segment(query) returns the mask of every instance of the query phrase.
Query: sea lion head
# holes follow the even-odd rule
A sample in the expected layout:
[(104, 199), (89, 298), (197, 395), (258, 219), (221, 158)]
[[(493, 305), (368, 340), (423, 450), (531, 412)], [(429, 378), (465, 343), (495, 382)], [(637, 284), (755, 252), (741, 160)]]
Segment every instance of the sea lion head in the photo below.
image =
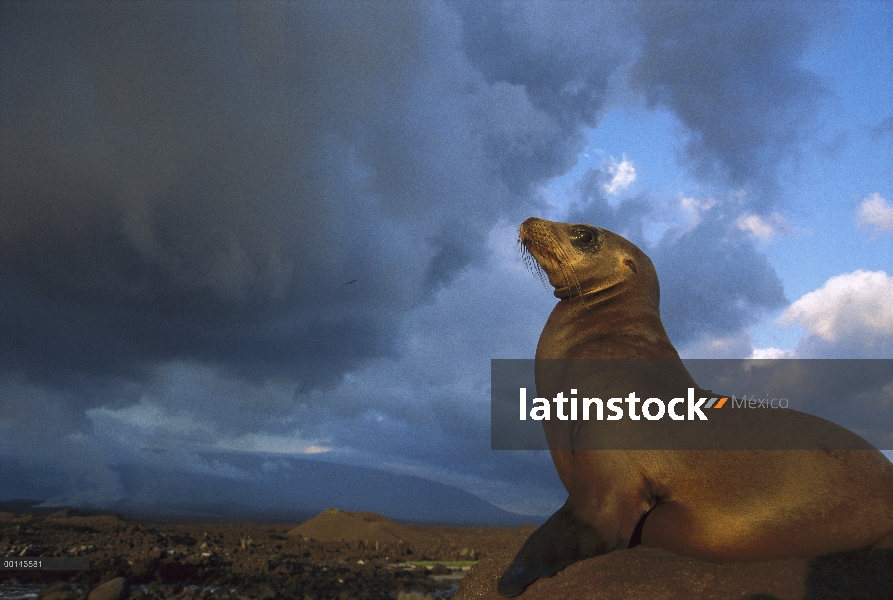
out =
[(586, 224), (560, 223), (537, 218), (529, 218), (520, 226), (519, 239), (522, 254), (529, 268), (542, 279), (544, 274), (554, 289), (554, 295), (561, 300), (580, 297), (585, 304), (632, 290), (637, 297), (659, 307), (659, 289), (656, 271), (650, 259), (635, 245), (621, 236), (605, 229)]

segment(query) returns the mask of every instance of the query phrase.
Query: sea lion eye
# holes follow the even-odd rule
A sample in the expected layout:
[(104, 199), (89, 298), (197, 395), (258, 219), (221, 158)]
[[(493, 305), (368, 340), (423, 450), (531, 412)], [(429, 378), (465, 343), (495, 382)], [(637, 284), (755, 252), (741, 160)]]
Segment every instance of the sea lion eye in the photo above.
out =
[(570, 241), (573, 246), (579, 249), (588, 249), (597, 239), (597, 233), (587, 228), (580, 228), (572, 231), (570, 235)]

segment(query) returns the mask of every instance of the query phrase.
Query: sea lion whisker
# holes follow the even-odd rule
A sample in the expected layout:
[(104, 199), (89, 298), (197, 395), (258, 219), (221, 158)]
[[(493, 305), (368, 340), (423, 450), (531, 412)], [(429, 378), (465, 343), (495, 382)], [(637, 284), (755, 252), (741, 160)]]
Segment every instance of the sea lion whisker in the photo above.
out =
[[(520, 252), (528, 270), (539, 279), (545, 288), (549, 290), (549, 280), (541, 261), (545, 260), (552, 263), (552, 267), (561, 272), (566, 287), (575, 289), (580, 301), (587, 308), (591, 307), (582, 296), (584, 296), (581, 282), (573, 266), (573, 262), (564, 250), (552, 232), (544, 228), (533, 226), (531, 230), (531, 235), (526, 239), (520, 236), (518, 239)], [(538, 253), (541, 258), (537, 258)]]
[(543, 252), (543, 249), (538, 248), (535, 242), (527, 242), (519, 236), (518, 240), (520, 247), (519, 249), (526, 268), (533, 275), (543, 284), (544, 288), (548, 289), (549, 285), (548, 278), (545, 271), (536, 257), (530, 249), (528, 244), (532, 243), (538, 251)]

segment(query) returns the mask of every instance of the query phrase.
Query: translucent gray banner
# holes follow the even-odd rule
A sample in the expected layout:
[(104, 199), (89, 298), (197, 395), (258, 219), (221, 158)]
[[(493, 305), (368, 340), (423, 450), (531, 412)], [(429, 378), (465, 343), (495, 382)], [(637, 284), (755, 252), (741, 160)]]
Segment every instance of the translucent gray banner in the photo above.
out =
[(559, 450), (852, 450), (893, 448), (893, 360), (538, 360), (491, 360), (491, 448), (499, 450), (544, 449)]

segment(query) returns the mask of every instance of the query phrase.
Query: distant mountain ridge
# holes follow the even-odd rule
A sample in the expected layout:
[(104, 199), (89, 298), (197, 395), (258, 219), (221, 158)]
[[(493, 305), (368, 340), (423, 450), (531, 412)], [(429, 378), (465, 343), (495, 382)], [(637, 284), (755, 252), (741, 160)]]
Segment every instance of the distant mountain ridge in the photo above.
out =
[[(432, 525), (471, 526), (515, 526), (540, 522), (534, 518), (504, 511), (463, 490), (410, 475), (399, 475), (375, 469), (289, 457), (227, 452), (202, 453), (201, 459), (214, 466), (218, 473), (188, 471), (163, 465), (125, 463), (109, 467), (118, 475), (118, 499), (104, 503), (70, 507), (113, 512), (140, 519), (164, 518), (182, 521), (272, 522), (298, 523), (331, 507), (356, 512), (375, 512), (395, 521)], [(65, 490), (48, 488), (38, 472), (0, 460), (0, 472), (17, 478), (5, 482), (0, 492), (0, 500), (37, 497), (32, 491), (41, 489), (43, 500), (65, 498)], [(60, 507), (71, 503), (53, 502)]]

